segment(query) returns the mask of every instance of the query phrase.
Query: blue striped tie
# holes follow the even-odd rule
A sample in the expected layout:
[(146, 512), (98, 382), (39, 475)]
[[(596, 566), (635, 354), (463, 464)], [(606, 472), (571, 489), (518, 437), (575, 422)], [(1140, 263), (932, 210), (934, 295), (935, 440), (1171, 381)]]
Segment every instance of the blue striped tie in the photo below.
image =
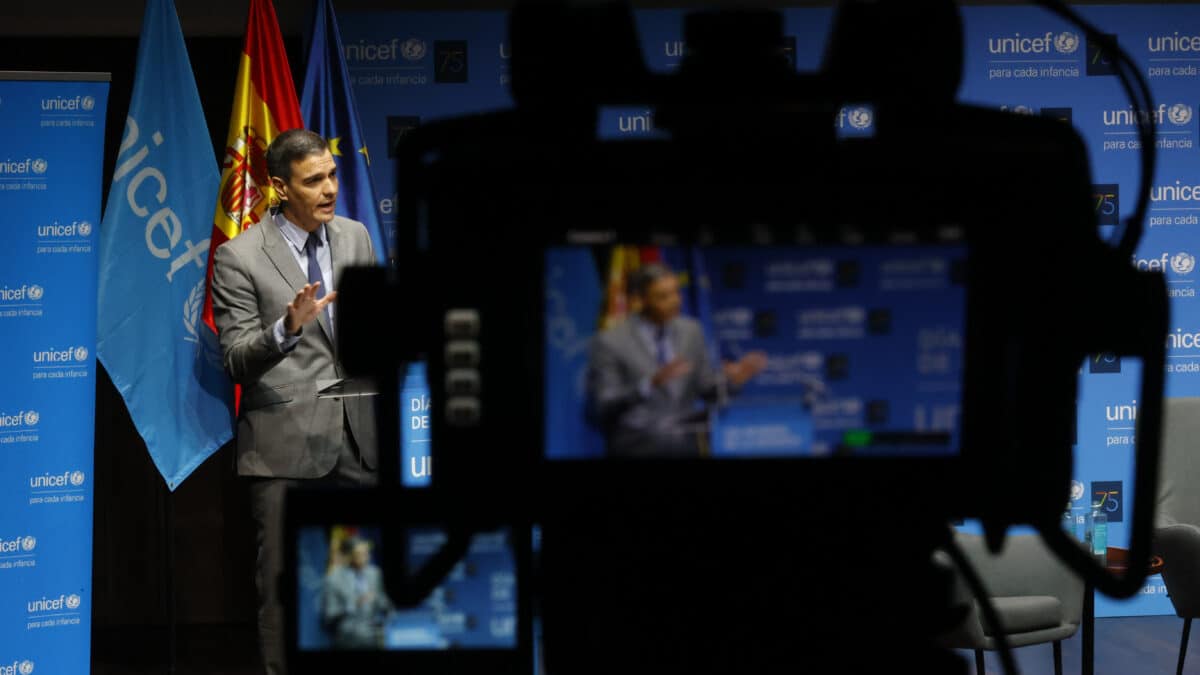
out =
[(656, 356), (658, 365), (665, 365), (668, 361), (668, 343), (666, 337), (666, 328), (661, 326), (656, 329), (655, 337), (656, 345)]
[[(307, 257), (308, 279), (309, 284), (320, 282), (315, 296), (318, 301), (326, 295), (326, 286), (319, 263), (317, 249), (323, 244), (316, 232), (311, 232), (305, 244), (305, 250)], [(332, 322), (327, 306), (323, 311), (332, 331)]]

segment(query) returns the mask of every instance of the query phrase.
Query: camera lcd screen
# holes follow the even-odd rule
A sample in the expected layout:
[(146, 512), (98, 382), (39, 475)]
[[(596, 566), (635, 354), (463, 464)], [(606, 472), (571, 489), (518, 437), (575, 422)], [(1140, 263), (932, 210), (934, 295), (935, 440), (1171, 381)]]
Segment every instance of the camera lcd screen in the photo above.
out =
[(548, 459), (676, 457), (954, 456), (959, 454), (959, 412), (963, 390), (967, 247), (964, 242), (902, 245), (685, 247), (608, 245), (551, 247), (544, 252), (544, 330), (545, 452)]
[[(514, 649), (517, 644), (517, 587), (514, 545), (509, 530), (474, 535), (467, 555), (453, 569), (445, 580), (418, 607), (399, 607), (388, 597), (383, 578), (386, 556), (404, 549), (383, 541), (380, 528), (369, 525), (304, 525), (297, 530), (296, 552), (297, 644), (300, 652), (344, 650), (381, 650)], [(405, 565), (410, 573), (436, 552), (447, 539), (440, 530), (409, 530)]]

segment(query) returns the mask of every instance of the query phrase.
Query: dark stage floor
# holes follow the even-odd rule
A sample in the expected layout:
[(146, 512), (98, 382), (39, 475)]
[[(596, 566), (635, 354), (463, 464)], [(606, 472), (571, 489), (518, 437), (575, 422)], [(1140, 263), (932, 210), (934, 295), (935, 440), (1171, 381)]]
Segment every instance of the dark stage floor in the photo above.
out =
[[(1096, 624), (1096, 675), (1172, 675), (1175, 671), (1178, 644), (1183, 621), (1173, 616), (1097, 619)], [(178, 635), (176, 675), (260, 675), (256, 660), (253, 626), (181, 626)], [(96, 634), (93, 675), (144, 675), (165, 673), (167, 638), (165, 631), (132, 627)], [(1015, 650), (1019, 666), (1024, 675), (1050, 675), (1053, 671), (1051, 645), (1038, 645)], [(1064, 643), (1064, 674), (1080, 672), (1080, 637), (1076, 636)], [(1200, 639), (1192, 639), (1185, 672), (1200, 673)], [(987, 654), (987, 674), (1002, 673), (999, 660), (994, 654)], [(970, 663), (974, 662), (970, 653), (963, 653)]]

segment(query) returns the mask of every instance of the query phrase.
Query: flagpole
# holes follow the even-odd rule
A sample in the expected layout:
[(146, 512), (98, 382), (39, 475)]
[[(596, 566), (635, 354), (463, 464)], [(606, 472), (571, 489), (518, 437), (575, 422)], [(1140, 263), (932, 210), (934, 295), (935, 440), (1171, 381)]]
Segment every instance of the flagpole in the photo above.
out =
[(175, 554), (174, 529), (173, 494), (164, 484), (165, 495), (163, 499), (162, 520), (163, 537), (167, 553), (164, 557), (164, 580), (166, 588), (165, 596), (167, 623), (167, 675), (175, 675), (177, 668), (177, 626), (176, 603)]

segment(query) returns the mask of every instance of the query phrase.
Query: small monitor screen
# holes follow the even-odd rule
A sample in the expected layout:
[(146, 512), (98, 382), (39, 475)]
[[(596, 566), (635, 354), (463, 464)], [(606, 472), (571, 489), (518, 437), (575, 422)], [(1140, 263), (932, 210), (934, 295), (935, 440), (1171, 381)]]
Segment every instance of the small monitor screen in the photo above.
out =
[[(514, 546), (509, 530), (476, 534), (465, 557), (459, 561), (441, 585), (416, 607), (400, 607), (389, 597), (383, 576), (388, 554), (404, 550), (383, 540), (380, 528), (370, 525), (308, 525), (297, 529), (297, 640), (299, 651), (378, 650), (514, 649), (517, 644), (517, 584)], [(411, 574), (438, 551), (447, 538), (439, 529), (409, 530), (405, 568)]]
[(691, 247), (605, 245), (552, 247), (544, 251), (544, 332), (545, 452), (548, 459), (703, 457), (953, 456), (959, 453), (959, 413), (963, 383), (967, 248), (964, 242), (908, 245)]

